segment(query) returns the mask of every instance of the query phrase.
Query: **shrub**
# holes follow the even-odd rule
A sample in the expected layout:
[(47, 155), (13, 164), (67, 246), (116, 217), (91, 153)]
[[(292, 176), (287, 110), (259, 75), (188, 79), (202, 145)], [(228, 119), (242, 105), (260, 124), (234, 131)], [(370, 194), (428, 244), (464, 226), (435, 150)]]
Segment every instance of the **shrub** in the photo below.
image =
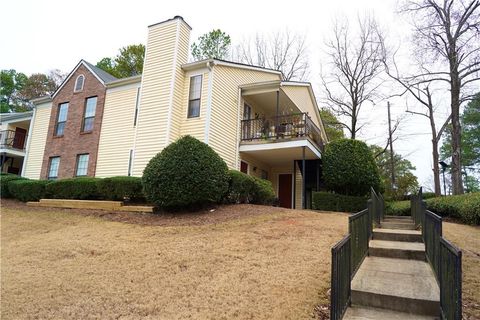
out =
[(438, 197), (426, 200), (427, 209), (443, 217), (447, 217), (447, 216), (458, 219), (464, 223), (475, 225), (480, 225), (480, 192), (475, 193), (470, 193), (462, 195), (458, 195), (443, 197)]
[(46, 193), (46, 185), (51, 181), (45, 180), (34, 180), (18, 179), (9, 182), (8, 187), (9, 193), (15, 198), (19, 200), (24, 202), (31, 201), (37, 201), (45, 197)]
[(84, 200), (89, 199), (91, 200), (99, 198), (99, 194), (97, 186), (99, 179), (90, 177), (80, 177), (76, 178), (63, 179), (52, 181), (46, 185), (46, 197), (50, 198), (61, 199), (73, 199)]
[(323, 157), (323, 174), (326, 188), (339, 194), (359, 196), (365, 196), (369, 194), (371, 186), (376, 190), (380, 190), (381, 184), (380, 175), (372, 154), (367, 145), (363, 142), (350, 139), (341, 139), (327, 144)]
[(9, 183), (10, 182), (16, 180), (27, 180), (27, 179), (17, 175), (13, 174), (0, 174), (0, 197), (3, 198), (12, 198), (13, 196), (9, 191), (8, 187)]
[(367, 198), (363, 197), (355, 196), (349, 196), (343, 195), (327, 192), (312, 192), (312, 209), (317, 210), (331, 211), (346, 212), (358, 212), (367, 208)]
[(206, 144), (190, 136), (184, 136), (164, 149), (149, 161), (144, 171), (142, 179), (144, 192), (148, 200), (160, 207), (169, 210), (173, 210), (185, 208), (194, 209), (212, 203), (217, 203), (223, 199), (228, 189), (228, 167), (218, 154)]
[(386, 215), (405, 216), (411, 215), (410, 202), (410, 200), (406, 200), (404, 201), (400, 201), (386, 202), (385, 205), (385, 213)]
[(252, 191), (251, 202), (255, 204), (272, 205), (275, 199), (275, 193), (271, 182), (267, 180), (258, 178), (253, 176), (254, 181), (254, 185)]
[(255, 187), (255, 181), (253, 177), (249, 175), (243, 173), (236, 170), (229, 170), (228, 174), (229, 176), (229, 187), (225, 199), (226, 203), (247, 203), (251, 201), (252, 197), (252, 193)]
[(98, 180), (98, 192), (101, 198), (106, 200), (121, 201), (127, 198), (132, 201), (139, 201), (144, 199), (142, 188), (142, 182), (141, 178), (137, 177), (123, 176), (117, 176)]

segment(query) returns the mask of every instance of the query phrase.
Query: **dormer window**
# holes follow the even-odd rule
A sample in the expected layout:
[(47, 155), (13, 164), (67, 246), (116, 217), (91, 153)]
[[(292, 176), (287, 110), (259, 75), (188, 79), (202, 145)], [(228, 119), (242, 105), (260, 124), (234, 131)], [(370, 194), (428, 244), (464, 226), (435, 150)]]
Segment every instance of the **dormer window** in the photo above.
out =
[(84, 82), (84, 75), (79, 75), (76, 80), (75, 85), (74, 92), (79, 92), (83, 90)]

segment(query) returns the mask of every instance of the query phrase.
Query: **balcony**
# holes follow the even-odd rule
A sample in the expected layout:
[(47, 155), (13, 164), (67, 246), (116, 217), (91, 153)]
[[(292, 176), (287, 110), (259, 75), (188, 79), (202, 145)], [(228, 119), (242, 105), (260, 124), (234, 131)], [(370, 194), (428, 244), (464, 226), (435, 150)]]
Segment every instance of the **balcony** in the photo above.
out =
[(27, 136), (26, 132), (21, 131), (7, 130), (4, 130), (0, 131), (0, 149), (8, 149), (13, 150), (20, 151), (24, 152), (26, 143)]
[(320, 130), (314, 123), (307, 113), (294, 113), (294, 114), (275, 116), (266, 118), (265, 117), (254, 119), (242, 120), (241, 125), (242, 129), (241, 144), (247, 144), (258, 143), (281, 142), (296, 140), (302, 140), (307, 139), (314, 143), (319, 150), (323, 150), (323, 143)]

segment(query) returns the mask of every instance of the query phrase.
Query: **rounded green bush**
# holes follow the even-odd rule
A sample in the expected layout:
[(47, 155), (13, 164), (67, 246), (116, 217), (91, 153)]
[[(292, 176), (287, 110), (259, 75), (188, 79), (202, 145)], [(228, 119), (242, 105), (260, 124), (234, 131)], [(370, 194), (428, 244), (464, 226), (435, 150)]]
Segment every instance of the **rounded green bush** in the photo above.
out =
[(37, 201), (45, 197), (46, 193), (46, 185), (51, 182), (47, 180), (36, 180), (19, 179), (11, 181), (8, 185), (8, 189), (10, 193), (14, 198), (23, 202), (32, 201)]
[(248, 203), (251, 199), (252, 193), (255, 187), (255, 181), (253, 177), (236, 170), (229, 170), (228, 174), (229, 176), (229, 186), (225, 201), (228, 203)]
[(254, 182), (252, 193), (251, 202), (255, 204), (272, 205), (275, 199), (275, 192), (271, 182), (267, 180), (258, 178), (253, 176)]
[(380, 175), (372, 154), (367, 145), (363, 142), (357, 140), (347, 139), (342, 139), (331, 142), (327, 145), (323, 156), (323, 175), (325, 183), (327, 189), (343, 195), (347, 195), (364, 196), (369, 194), (371, 186), (376, 190), (380, 190), (381, 184)]
[(17, 175), (13, 174), (6, 174), (2, 173), (1, 175), (0, 173), (0, 197), (3, 198), (12, 198), (13, 196), (9, 191), (8, 186), (11, 181), (20, 180), (27, 180), (27, 179)]
[(168, 146), (150, 160), (143, 173), (142, 181), (145, 195), (148, 200), (160, 207), (168, 210), (187, 209), (196, 209), (205, 205), (220, 202), (224, 197), (228, 189), (228, 168), (222, 158), (209, 146), (190, 136), (184, 136)]

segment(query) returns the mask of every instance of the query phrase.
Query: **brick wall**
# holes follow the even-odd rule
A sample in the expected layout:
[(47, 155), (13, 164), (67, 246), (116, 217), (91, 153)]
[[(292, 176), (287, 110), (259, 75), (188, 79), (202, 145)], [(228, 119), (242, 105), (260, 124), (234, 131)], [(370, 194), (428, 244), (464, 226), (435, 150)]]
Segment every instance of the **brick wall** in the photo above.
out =
[[(52, 108), (41, 173), (41, 179), (47, 178), (49, 162), (50, 157), (60, 156), (60, 164), (58, 172), (58, 178), (70, 178), (75, 176), (77, 154), (89, 154), (88, 176), (94, 176), (95, 174), (98, 147), (105, 99), (106, 89), (102, 83), (83, 65), (81, 65), (57, 94), (52, 102)], [(92, 132), (85, 133), (81, 132), (85, 108), (86, 98), (97, 96), (96, 113)], [(54, 136), (59, 104), (69, 102), (67, 118), (63, 136)], [(74, 92), (75, 80), (82, 73), (85, 77), (83, 90), (79, 92)]]

